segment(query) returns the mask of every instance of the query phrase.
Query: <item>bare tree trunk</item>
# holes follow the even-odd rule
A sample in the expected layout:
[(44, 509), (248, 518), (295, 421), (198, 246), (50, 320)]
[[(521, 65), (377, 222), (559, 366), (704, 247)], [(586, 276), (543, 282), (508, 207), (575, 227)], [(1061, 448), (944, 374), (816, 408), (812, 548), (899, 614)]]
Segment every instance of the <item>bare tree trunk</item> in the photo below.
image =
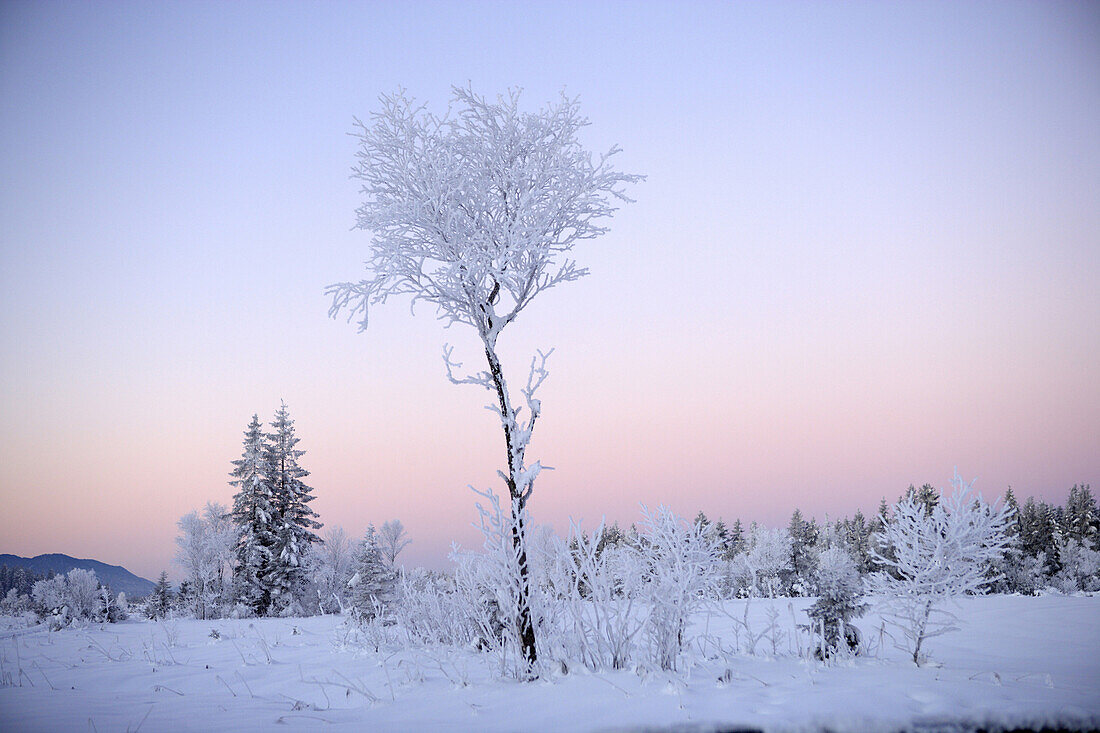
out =
[(932, 606), (932, 601), (930, 598), (925, 605), (922, 618), (918, 630), (913, 656), (914, 663), (919, 667), (919, 659), (920, 649), (925, 635), (925, 631)]
[(529, 671), (533, 670), (537, 657), (535, 637), (530, 602), (530, 576), (526, 549), (525, 532), (522, 517), (530, 487), (518, 486), (516, 475), (522, 468), (523, 455), (526, 445), (518, 444), (515, 432), (519, 428), (514, 409), (511, 405), (500, 362), (492, 346), (486, 344), (485, 353), (499, 401), (506, 444), (508, 472), (505, 478), (512, 506), (512, 542), (518, 565), (519, 597), (518, 601), (519, 629), (522, 652)]

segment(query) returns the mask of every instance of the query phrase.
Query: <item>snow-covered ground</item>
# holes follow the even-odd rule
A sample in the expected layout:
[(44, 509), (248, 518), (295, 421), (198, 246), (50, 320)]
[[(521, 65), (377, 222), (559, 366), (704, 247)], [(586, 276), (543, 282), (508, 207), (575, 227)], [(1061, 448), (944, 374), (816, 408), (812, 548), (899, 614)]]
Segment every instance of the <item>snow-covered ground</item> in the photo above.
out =
[[(696, 731), (745, 727), (769, 730), (958, 730), (957, 724), (990, 728), (1051, 725), (1071, 728), (1100, 727), (1100, 597), (989, 597), (963, 598), (957, 611), (964, 628), (928, 642), (932, 663), (918, 669), (886, 640), (876, 655), (826, 666), (797, 657), (791, 634), (785, 632), (773, 657), (771, 641), (761, 640), (754, 656), (721, 652), (715, 643), (733, 644), (732, 622), (723, 616), (698, 617), (691, 631), (697, 638), (688, 669), (677, 675), (636, 670), (595, 674), (576, 668), (530, 684), (498, 680), (494, 672), (495, 657), (474, 651), (443, 648), (389, 648), (377, 653), (349, 647), (339, 618), (131, 622), (51, 632), (41, 626), (22, 628), (9, 619), (0, 639), (0, 731), (195, 731), (291, 729), (512, 731), (627, 730), (668, 727)], [(786, 632), (803, 620), (808, 601), (776, 600)], [(753, 601), (749, 617), (757, 632), (764, 626), (768, 601)], [(877, 647), (879, 619), (872, 612), (857, 625)], [(739, 618), (744, 601), (730, 601), (725, 608)]]

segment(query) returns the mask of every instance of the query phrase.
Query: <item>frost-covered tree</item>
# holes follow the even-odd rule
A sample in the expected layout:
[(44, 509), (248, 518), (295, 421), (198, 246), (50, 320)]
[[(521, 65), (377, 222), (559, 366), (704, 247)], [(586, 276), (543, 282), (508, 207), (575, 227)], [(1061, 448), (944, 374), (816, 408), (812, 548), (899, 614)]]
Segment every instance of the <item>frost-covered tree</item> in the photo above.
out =
[(518, 90), (490, 101), (468, 89), (454, 88), (451, 112), (440, 118), (401, 92), (381, 97), (381, 109), (359, 126), (359, 161), (352, 174), (362, 182), (363, 203), (358, 210), (358, 226), (373, 233), (367, 279), (330, 286), (332, 316), (345, 309), (366, 328), (368, 306), (384, 303), (391, 296), (407, 295), (432, 305), (447, 324), (461, 323), (477, 332), (488, 370), (457, 378), (449, 346), (444, 353), (450, 380), (488, 389), (503, 429), (507, 470), (502, 472), (512, 506), (517, 577), (521, 590), (517, 610), (522, 621), (522, 652), (532, 668), (537, 656), (534, 623), (530, 606), (529, 570), (522, 517), (541, 465), (527, 461), (526, 451), (542, 407), (535, 393), (547, 376), (544, 352), (534, 359), (525, 388), (520, 390), (526, 404), (526, 416), (508, 385), (498, 351), (499, 335), (540, 293), (587, 274), (568, 255), (577, 243), (606, 233), (604, 222), (615, 210), (614, 201), (628, 201), (622, 187), (641, 178), (616, 171), (610, 162), (617, 148), (595, 158), (580, 144), (578, 133), (587, 123), (576, 100), (565, 97), (535, 113), (520, 110)]
[(790, 569), (791, 555), (791, 541), (788, 531), (784, 528), (757, 528), (752, 537), (752, 546), (746, 554), (747, 567), (752, 574), (754, 590), (755, 594), (773, 597), (779, 592), (781, 583), (780, 578), (782, 574)]
[(385, 558), (380, 545), (378, 534), (373, 524), (368, 526), (367, 531), (357, 550), (354, 567), (356, 571), (348, 583), (351, 593), (351, 601), (360, 620), (371, 620), (380, 613), (384, 613), (394, 599), (397, 580), (397, 575)]
[(66, 579), (64, 575), (55, 575), (49, 578), (37, 581), (33, 584), (31, 594), (33, 609), (41, 618), (51, 615), (63, 615), (68, 617)]
[(747, 544), (741, 520), (738, 518), (731, 527), (726, 541), (723, 559), (731, 560), (737, 555), (746, 549)]
[(215, 614), (224, 594), (227, 570), (230, 566), (237, 537), (236, 528), (227, 508), (221, 504), (208, 502), (201, 515), (196, 511), (192, 511), (177, 522), (181, 534), (176, 538), (177, 550), (175, 561), (187, 574), (191, 590), (190, 599), (193, 604), (193, 612), (197, 618), (206, 619)]
[(318, 600), (323, 611), (333, 610), (338, 611), (343, 608), (348, 597), (348, 583), (354, 571), (353, 567), (354, 555), (351, 541), (343, 527), (335, 526), (328, 529), (324, 535), (323, 541), (312, 545), (314, 577), (318, 592)]
[(66, 573), (66, 598), (70, 611), (74, 617), (85, 618), (92, 618), (98, 608), (98, 597), (99, 583), (93, 570), (75, 568)]
[(1100, 553), (1083, 544), (1073, 537), (1068, 537), (1059, 544), (1058, 550), (1062, 568), (1053, 578), (1054, 586), (1063, 593), (1073, 593), (1079, 591), (1091, 591), (1100, 590)]
[(314, 500), (312, 489), (301, 480), (310, 474), (297, 461), (305, 452), (295, 448), (298, 442), (287, 406), (283, 402), (272, 423), (272, 432), (268, 434), (263, 460), (264, 480), (267, 486), (273, 511), (271, 557), (269, 567), (262, 581), (271, 603), (283, 612), (294, 603), (306, 580), (304, 558), (312, 544), (321, 540), (313, 531), (323, 525), (316, 520), (317, 514), (307, 505)]
[(29, 596), (25, 594), (20, 594), (15, 587), (10, 587), (0, 603), (0, 615), (7, 616), (19, 616), (31, 610), (31, 600)]
[(972, 482), (966, 485), (956, 473), (952, 482), (953, 492), (950, 497), (942, 498), (927, 512), (927, 504), (908, 494), (896, 505), (893, 518), (884, 528), (885, 540), (894, 551), (893, 557), (876, 554), (876, 560), (896, 573), (878, 572), (869, 577), (870, 592), (883, 596), (883, 609), (903, 631), (907, 651), (911, 652), (914, 663), (920, 664), (922, 645), (929, 638), (954, 630), (955, 616), (941, 607), (945, 601), (965, 594), (978, 592), (991, 581), (988, 571), (989, 564), (999, 557), (1008, 543), (1006, 527), (1011, 518), (1010, 508), (992, 506), (971, 494)]
[(793, 513), (788, 526), (788, 535), (790, 540), (789, 583), (786, 584), (793, 595), (804, 595), (808, 593), (816, 565), (816, 546), (818, 539), (818, 531), (815, 523), (805, 520), (800, 510), (796, 508)]
[(167, 618), (172, 609), (174, 595), (166, 571), (162, 571), (147, 602), (147, 615), (151, 618)]
[(834, 654), (840, 647), (842, 635), (850, 649), (854, 649), (860, 639), (851, 624), (852, 620), (862, 615), (868, 605), (859, 603), (862, 592), (862, 582), (856, 564), (848, 552), (839, 547), (831, 547), (820, 553), (814, 572), (814, 581), (818, 598), (807, 612), (814, 623), (814, 630), (823, 634), (823, 643), (818, 655), (823, 658)]
[(238, 530), (234, 576), (237, 600), (262, 616), (271, 604), (271, 594), (266, 580), (271, 568), (276, 543), (275, 526), (276, 513), (270, 485), (268, 481), (266, 440), (258, 416), (254, 414), (245, 432), (242, 457), (234, 462), (231, 484), (237, 489), (231, 514)]
[(1089, 484), (1074, 485), (1070, 490), (1065, 508), (1062, 534), (1065, 538), (1074, 540), (1083, 547), (1095, 546), (1100, 530), (1100, 514), (1097, 510), (1096, 499), (1092, 496)]
[(899, 498), (899, 502), (904, 500), (909, 499), (922, 506), (926, 514), (930, 514), (938, 503), (940, 498), (939, 493), (931, 484), (925, 483), (918, 489), (912, 484), (908, 487), (905, 493)]
[(411, 542), (400, 520), (395, 519), (384, 522), (378, 533), (378, 546), (384, 560), (391, 568), (395, 565), (397, 556)]

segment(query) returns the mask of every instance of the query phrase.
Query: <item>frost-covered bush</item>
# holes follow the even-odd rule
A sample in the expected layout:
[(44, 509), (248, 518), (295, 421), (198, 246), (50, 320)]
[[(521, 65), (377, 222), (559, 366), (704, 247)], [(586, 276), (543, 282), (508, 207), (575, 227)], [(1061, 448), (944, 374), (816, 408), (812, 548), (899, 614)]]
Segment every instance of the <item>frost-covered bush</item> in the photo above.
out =
[(66, 591), (66, 580), (64, 575), (56, 575), (51, 578), (35, 582), (32, 588), (32, 594), (33, 610), (41, 617), (57, 615), (64, 610), (65, 616), (69, 613), (68, 609)]
[(94, 618), (99, 610), (99, 587), (94, 571), (74, 568), (64, 575), (57, 575), (45, 580), (37, 581), (32, 588), (32, 608), (41, 619), (49, 619), (51, 627), (59, 628), (65, 626), (74, 618)]
[(108, 586), (102, 585), (98, 589), (96, 595), (96, 607), (94, 619), (99, 622), (115, 623), (124, 620), (128, 617), (125, 604), (125, 596), (121, 593), (115, 597)]
[(956, 473), (952, 482), (954, 490), (950, 497), (943, 498), (929, 511), (925, 505), (906, 495), (896, 506), (892, 520), (886, 524), (880, 540), (888, 543), (894, 550), (894, 557), (884, 556), (873, 550), (876, 561), (893, 572), (877, 572), (869, 577), (868, 586), (872, 593), (880, 595), (884, 613), (902, 630), (905, 642), (902, 648), (911, 653), (914, 663), (920, 664), (922, 646), (926, 639), (955, 630), (956, 616), (940, 607), (946, 599), (977, 592), (994, 579), (986, 571), (1002, 554), (1009, 541), (1004, 531), (1012, 512), (1006, 505), (998, 509), (971, 495), (971, 484), (965, 484)]
[(742, 552), (735, 555), (731, 560), (726, 563), (720, 583), (720, 593), (723, 598), (745, 598), (753, 596), (756, 591), (756, 572), (751, 563), (748, 552)]
[(31, 610), (31, 598), (25, 594), (21, 595), (15, 588), (10, 588), (4, 598), (0, 600), (0, 615), (9, 616), (20, 616)]
[(554, 555), (555, 562), (549, 574), (555, 597), (562, 599), (564, 623), (560, 639), (562, 656), (578, 661), (591, 670), (624, 669), (634, 656), (640, 630), (646, 625), (647, 616), (639, 598), (644, 586), (646, 571), (640, 551), (631, 545), (603, 543), (604, 527), (600, 527), (591, 537), (587, 537), (573, 524), (570, 543), (560, 543)]
[(1051, 584), (1060, 592), (1070, 594), (1080, 591), (1094, 591), (1100, 589), (1100, 553), (1071, 538), (1067, 538), (1058, 544), (1058, 555), (1062, 568), (1051, 580)]
[(525, 624), (529, 620), (535, 624), (535, 644), (544, 648), (552, 610), (545, 607), (543, 588), (537, 577), (540, 570), (529, 561), (528, 534), (529, 516), (526, 510), (514, 505), (509, 513), (502, 509), (499, 498), (491, 491), (474, 491), (488, 501), (486, 505), (476, 503), (483, 540), (483, 553), (453, 550), (455, 591), (463, 612), (474, 630), (478, 647), (498, 653), (502, 675), (528, 680), (540, 672), (539, 666), (547, 661), (544, 656), (533, 666), (524, 644)]
[(92, 618), (99, 609), (99, 585), (94, 571), (74, 568), (66, 576), (66, 599), (73, 617), (86, 618)]
[(405, 634), (409, 641), (426, 644), (467, 645), (475, 638), (476, 631), (466, 611), (465, 603), (456, 591), (454, 578), (419, 568), (401, 574), (398, 578), (398, 601), (395, 605), (394, 611), (398, 626)]
[(818, 598), (807, 612), (813, 623), (813, 630), (823, 635), (822, 645), (817, 651), (819, 658), (830, 656), (840, 648), (840, 639), (844, 638), (849, 650), (855, 650), (859, 642), (859, 636), (851, 621), (864, 613), (868, 605), (859, 603), (862, 593), (862, 581), (854, 561), (846, 551), (836, 546), (820, 552), (814, 577)]
[(686, 641), (686, 631), (689, 620), (707, 601), (717, 595), (720, 548), (720, 539), (700, 524), (688, 524), (662, 505), (655, 514), (642, 505), (641, 550), (645, 567), (643, 598), (650, 608), (645, 630), (651, 660), (664, 670), (677, 670), (679, 658)]
[(773, 597), (778, 594), (782, 586), (781, 575), (790, 569), (791, 555), (791, 538), (786, 528), (758, 528), (751, 539), (751, 546), (740, 561), (735, 558), (735, 563), (739, 562), (738, 575), (747, 575), (751, 578), (751, 594), (758, 596)]

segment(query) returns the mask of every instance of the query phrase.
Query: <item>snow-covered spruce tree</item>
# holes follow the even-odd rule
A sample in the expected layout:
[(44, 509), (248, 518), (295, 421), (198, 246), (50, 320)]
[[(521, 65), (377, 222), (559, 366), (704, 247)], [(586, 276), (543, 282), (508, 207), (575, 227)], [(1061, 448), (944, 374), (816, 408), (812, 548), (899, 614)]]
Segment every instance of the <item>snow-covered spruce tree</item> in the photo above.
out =
[(351, 602), (359, 621), (371, 621), (379, 614), (385, 612), (394, 599), (397, 580), (397, 575), (384, 556), (375, 527), (371, 523), (357, 550), (354, 565), (354, 574), (348, 583), (350, 590)]
[(842, 635), (849, 649), (854, 650), (859, 642), (858, 632), (850, 625), (852, 620), (862, 615), (868, 606), (859, 602), (862, 592), (862, 581), (855, 562), (847, 551), (839, 547), (830, 547), (819, 554), (814, 575), (814, 581), (818, 598), (807, 612), (813, 623), (813, 630), (823, 635), (823, 645), (816, 651), (820, 659), (833, 655), (839, 648)]
[(173, 592), (167, 576), (167, 571), (162, 571), (154, 588), (147, 601), (146, 610), (149, 617), (153, 619), (162, 618), (167, 618), (171, 610), (173, 602)]
[[(359, 123), (359, 161), (352, 174), (362, 182), (363, 204), (358, 210), (358, 227), (373, 232), (367, 279), (329, 286), (333, 317), (345, 308), (366, 328), (368, 306), (384, 303), (390, 296), (403, 295), (434, 305), (442, 321), (467, 325), (477, 332), (489, 368), (473, 376), (455, 377), (450, 347), (444, 349), (448, 375), (454, 383), (482, 386), (490, 392), (504, 432), (507, 471), (503, 473), (515, 519), (522, 516), (541, 466), (536, 462), (528, 466), (525, 455), (541, 406), (534, 393), (546, 377), (546, 353), (534, 359), (523, 395), (529, 412), (523, 417), (506, 380), (498, 352), (498, 338), (539, 293), (587, 274), (567, 256), (576, 243), (607, 232), (602, 222), (615, 211), (614, 200), (628, 201), (622, 186), (642, 178), (617, 172), (610, 163), (617, 147), (595, 159), (581, 144), (577, 134), (587, 123), (575, 99), (564, 98), (538, 112), (521, 112), (518, 89), (492, 102), (468, 89), (454, 88), (451, 112), (440, 118), (401, 92), (381, 97), (381, 110), (373, 114), (369, 124)], [(523, 624), (522, 651), (533, 672), (537, 655), (534, 625), (529, 600), (529, 576), (523, 523), (516, 521), (514, 537), (517, 576), (521, 589), (518, 612)]]
[(298, 464), (298, 460), (305, 452), (295, 448), (299, 440), (294, 433), (294, 422), (290, 417), (286, 404), (282, 403), (272, 422), (272, 432), (268, 434), (264, 463), (274, 511), (272, 563), (264, 581), (271, 594), (271, 601), (277, 612), (286, 613), (294, 606), (307, 577), (303, 559), (312, 544), (321, 540), (312, 530), (321, 528), (322, 524), (316, 520), (317, 514), (307, 504), (314, 500), (312, 489), (301, 480), (310, 474)]
[(956, 472), (952, 481), (953, 491), (951, 497), (942, 497), (932, 506), (910, 494), (896, 504), (893, 518), (885, 526), (882, 539), (894, 550), (894, 557), (888, 557), (873, 551), (876, 561), (897, 573), (877, 572), (868, 578), (868, 590), (881, 597), (884, 612), (903, 632), (905, 644), (900, 647), (911, 653), (914, 663), (919, 665), (924, 640), (956, 629), (954, 615), (940, 607), (945, 601), (966, 594), (979, 592), (991, 579), (987, 571), (990, 563), (998, 558), (1009, 541), (1005, 528), (1011, 518), (1011, 510), (1005, 506), (990, 505), (970, 493), (973, 482), (965, 484)]
[(271, 595), (267, 580), (274, 555), (275, 539), (275, 508), (270, 486), (266, 479), (268, 473), (266, 441), (258, 416), (254, 414), (245, 432), (242, 457), (234, 462), (233, 479), (229, 483), (237, 488), (231, 515), (237, 527), (236, 558), (234, 577), (236, 600), (259, 615), (265, 614), (271, 603)]

